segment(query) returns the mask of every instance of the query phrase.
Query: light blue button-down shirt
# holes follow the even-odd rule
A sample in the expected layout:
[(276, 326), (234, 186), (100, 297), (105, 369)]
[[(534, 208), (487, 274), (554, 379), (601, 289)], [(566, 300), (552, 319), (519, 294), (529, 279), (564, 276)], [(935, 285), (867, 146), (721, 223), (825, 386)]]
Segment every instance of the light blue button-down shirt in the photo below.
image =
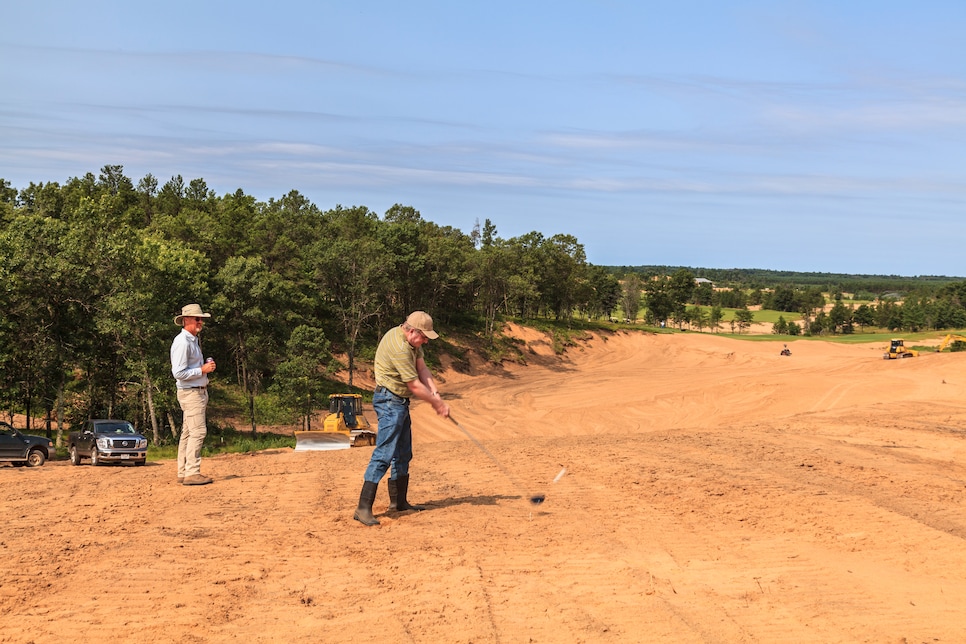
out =
[(172, 343), (170, 351), (172, 373), (177, 381), (177, 388), (182, 389), (207, 386), (209, 377), (201, 371), (204, 359), (198, 338), (183, 328)]

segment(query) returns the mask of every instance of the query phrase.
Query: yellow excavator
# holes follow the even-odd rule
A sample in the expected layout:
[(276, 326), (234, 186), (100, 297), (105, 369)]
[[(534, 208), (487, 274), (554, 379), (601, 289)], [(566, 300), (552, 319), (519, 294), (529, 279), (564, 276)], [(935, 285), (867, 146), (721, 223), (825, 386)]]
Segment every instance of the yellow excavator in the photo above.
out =
[(966, 343), (966, 336), (953, 334), (947, 335), (939, 346), (936, 352), (941, 352), (948, 346), (952, 343), (961, 342)]
[(889, 351), (883, 354), (883, 359), (892, 359), (916, 357), (919, 355), (917, 350), (904, 348), (904, 339), (891, 339)]
[(355, 446), (376, 445), (376, 428), (371, 425), (362, 413), (362, 396), (358, 394), (331, 394), (329, 398), (329, 413), (324, 420), (322, 430), (295, 431), (296, 443), (295, 451), (321, 451), (345, 449)]

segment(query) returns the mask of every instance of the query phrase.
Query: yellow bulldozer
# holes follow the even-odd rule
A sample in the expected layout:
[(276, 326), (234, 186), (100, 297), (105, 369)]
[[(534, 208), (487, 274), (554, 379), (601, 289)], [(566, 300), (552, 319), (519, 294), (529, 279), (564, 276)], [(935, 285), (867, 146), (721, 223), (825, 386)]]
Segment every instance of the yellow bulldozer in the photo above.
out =
[(324, 420), (322, 430), (307, 430), (294, 432), (296, 439), (295, 451), (321, 451), (345, 449), (355, 446), (376, 445), (376, 430), (363, 415), (361, 394), (333, 394), (329, 396), (329, 413)]
[(883, 354), (883, 358), (888, 360), (892, 359), (916, 357), (920, 354), (917, 350), (904, 348), (904, 339), (891, 339), (889, 351)]
[[(944, 339), (938, 347), (937, 352), (941, 352), (948, 346), (952, 343), (961, 342), (966, 343), (966, 336), (953, 334), (948, 334)], [(956, 348), (952, 349), (955, 350)]]

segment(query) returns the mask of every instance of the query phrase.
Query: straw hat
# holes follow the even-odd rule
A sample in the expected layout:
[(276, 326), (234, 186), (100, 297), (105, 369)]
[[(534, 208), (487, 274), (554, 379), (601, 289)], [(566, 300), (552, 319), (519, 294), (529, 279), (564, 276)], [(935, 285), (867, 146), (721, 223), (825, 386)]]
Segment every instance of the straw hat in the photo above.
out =
[(202, 312), (202, 308), (197, 304), (188, 304), (183, 307), (179, 315), (175, 316), (174, 321), (176, 325), (182, 326), (183, 320), (186, 317), (210, 318), (211, 317), (210, 313), (206, 313)]

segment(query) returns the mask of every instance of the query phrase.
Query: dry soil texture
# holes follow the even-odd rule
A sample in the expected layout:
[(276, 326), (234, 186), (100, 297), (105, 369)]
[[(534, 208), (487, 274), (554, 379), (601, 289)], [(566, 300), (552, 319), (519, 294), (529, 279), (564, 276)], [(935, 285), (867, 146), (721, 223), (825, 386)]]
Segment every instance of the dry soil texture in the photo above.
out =
[[(596, 336), (558, 358), (541, 335), (515, 329), (526, 343), (529, 366), (510, 365), (474, 375), (445, 371), (440, 376), (454, 416), (484, 449), (425, 405), (413, 404), (416, 449), (409, 499), (429, 506), (425, 512), (388, 514), (384, 483), (375, 508), (382, 525), (368, 528), (351, 519), (371, 448), (324, 452), (281, 451), (210, 458), (202, 465), (215, 484), (191, 488), (176, 485), (174, 462), (151, 463), (146, 468), (73, 466), (59, 460), (36, 469), (1, 467), (0, 642), (364, 642), (917, 642), (966, 642), (966, 353), (882, 361), (883, 344), (850, 346), (812, 341), (791, 342), (792, 357), (779, 356), (780, 343), (731, 340), (704, 334)], [(535, 493), (547, 495), (542, 506), (528, 502)]]

